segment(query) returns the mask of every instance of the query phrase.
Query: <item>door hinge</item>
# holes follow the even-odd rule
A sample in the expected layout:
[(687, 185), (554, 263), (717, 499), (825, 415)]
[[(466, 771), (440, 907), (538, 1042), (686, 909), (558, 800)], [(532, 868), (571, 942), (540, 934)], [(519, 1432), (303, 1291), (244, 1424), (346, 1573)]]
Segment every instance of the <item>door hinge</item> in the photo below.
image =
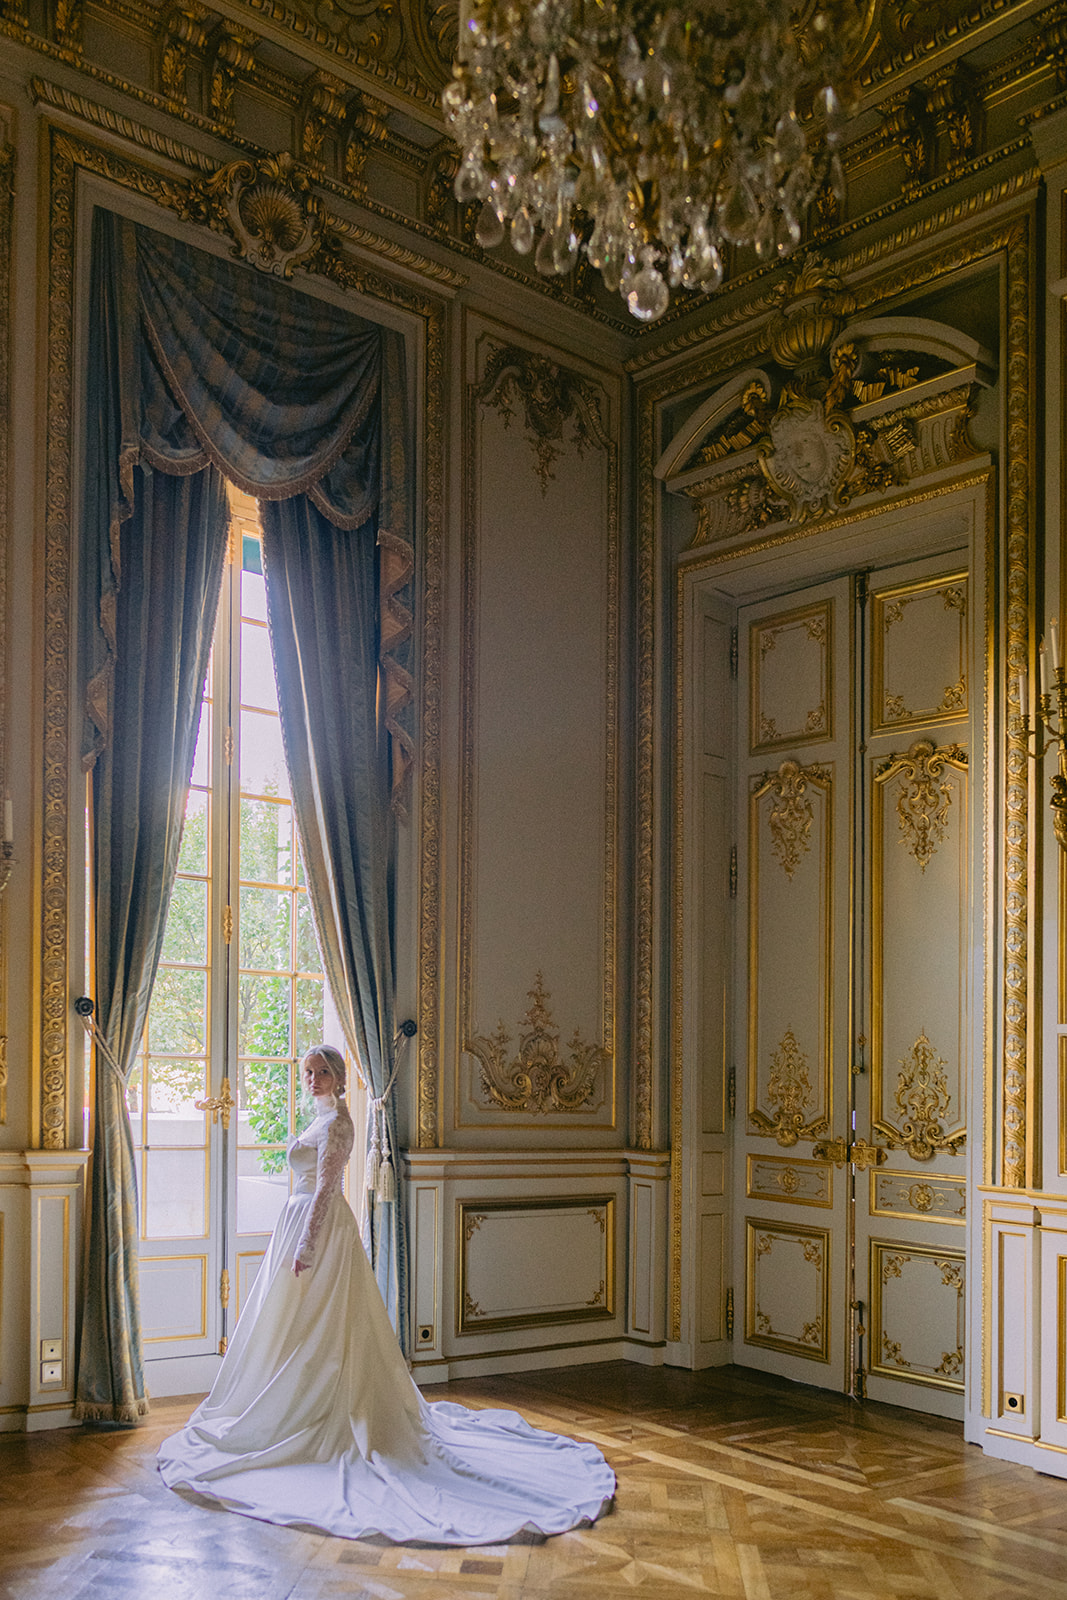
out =
[(738, 886), (738, 853), (736, 844), (730, 847), (729, 866), (729, 896), (732, 900), (737, 898)]
[(732, 1341), (734, 1334), (734, 1289), (730, 1287), (726, 1289), (725, 1306), (725, 1317), (726, 1339)]
[(223, 1309), (227, 1309), (229, 1305), (230, 1295), (230, 1279), (228, 1269), (222, 1268), (220, 1276), (220, 1283), (219, 1287), (220, 1303)]
[(739, 673), (739, 630), (736, 625), (731, 628), (730, 647), (730, 676), (732, 680), (737, 680)]
[(857, 605), (862, 609), (867, 601), (869, 576), (867, 572), (858, 572), (855, 576), (855, 592)]
[(232, 906), (228, 904), (223, 907), (222, 914), (222, 930), (224, 942), (227, 946), (232, 942), (233, 923), (233, 915)]
[(733, 1119), (736, 1114), (736, 1068), (732, 1065), (727, 1071), (726, 1091), (727, 1113), (729, 1119)]
[(227, 727), (224, 738), (224, 757), (226, 766), (232, 766), (235, 752), (235, 745), (234, 732), (232, 727)]

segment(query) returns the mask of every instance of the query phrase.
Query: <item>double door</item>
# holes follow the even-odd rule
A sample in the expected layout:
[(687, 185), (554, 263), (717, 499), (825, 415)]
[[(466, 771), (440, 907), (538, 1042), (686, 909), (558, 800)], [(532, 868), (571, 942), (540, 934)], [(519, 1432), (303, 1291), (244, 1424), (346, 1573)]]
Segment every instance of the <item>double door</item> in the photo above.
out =
[(850, 575), (743, 607), (738, 614), (736, 1039), (739, 1046), (733, 1159), (734, 1281), (745, 1283), (735, 1319), (735, 1360), (788, 1378), (944, 1415), (962, 1416), (965, 1348), (965, 1123), (975, 989), (972, 954), (976, 947), (971, 774), (974, 710), (969, 581), (965, 560), (948, 556)]

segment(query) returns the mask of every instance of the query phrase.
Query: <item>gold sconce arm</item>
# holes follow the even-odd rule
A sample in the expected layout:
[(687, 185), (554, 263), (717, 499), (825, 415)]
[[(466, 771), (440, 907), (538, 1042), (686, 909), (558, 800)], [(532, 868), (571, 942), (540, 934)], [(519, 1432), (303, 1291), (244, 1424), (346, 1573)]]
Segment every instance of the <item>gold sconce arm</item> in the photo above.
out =
[(1058, 620), (1054, 617), (1049, 624), (1050, 651), (1042, 637), (1039, 649), (1041, 692), (1037, 697), (1035, 722), (1032, 726), (1027, 714), (1028, 696), (1026, 672), (1020, 671), (1018, 678), (1019, 715), (1010, 720), (1010, 733), (1023, 742), (1031, 759), (1040, 761), (1054, 745), (1058, 747), (1058, 770), (1050, 779), (1052, 792), (1050, 800), (1054, 834), (1061, 848), (1067, 853), (1067, 677), (1061, 664)]

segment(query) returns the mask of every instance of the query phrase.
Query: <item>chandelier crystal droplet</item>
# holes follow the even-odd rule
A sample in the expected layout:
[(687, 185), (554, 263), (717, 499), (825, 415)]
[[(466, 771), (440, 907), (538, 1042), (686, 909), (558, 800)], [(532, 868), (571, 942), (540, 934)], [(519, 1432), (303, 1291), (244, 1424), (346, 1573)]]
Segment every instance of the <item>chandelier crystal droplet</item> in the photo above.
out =
[(442, 95), (443, 108), (462, 155), (454, 190), (460, 203), (482, 201), (475, 237), (488, 250), (506, 237), (546, 275), (569, 272), (581, 250), (639, 321), (652, 322), (668, 308), (671, 288), (710, 292), (721, 285), (726, 247), (751, 247), (763, 262), (786, 255), (799, 243), (803, 214), (821, 185), (842, 190), (840, 150), (846, 119), (846, 64), (860, 33), (857, 0), (695, 0), (687, 8), (629, 0), (461, 0), (459, 59)]

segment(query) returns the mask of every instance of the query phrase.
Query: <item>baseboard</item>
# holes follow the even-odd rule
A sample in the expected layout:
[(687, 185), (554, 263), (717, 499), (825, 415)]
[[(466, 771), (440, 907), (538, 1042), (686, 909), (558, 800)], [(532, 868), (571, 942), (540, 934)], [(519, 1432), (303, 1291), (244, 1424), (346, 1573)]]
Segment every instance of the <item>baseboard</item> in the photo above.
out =
[(625, 1338), (589, 1344), (498, 1352), (481, 1352), (477, 1354), (433, 1360), (415, 1361), (412, 1365), (412, 1376), (418, 1385), (425, 1386), (468, 1377), (477, 1377), (543, 1369), (553, 1369), (611, 1361), (622, 1360), (649, 1366), (663, 1365), (664, 1345)]

